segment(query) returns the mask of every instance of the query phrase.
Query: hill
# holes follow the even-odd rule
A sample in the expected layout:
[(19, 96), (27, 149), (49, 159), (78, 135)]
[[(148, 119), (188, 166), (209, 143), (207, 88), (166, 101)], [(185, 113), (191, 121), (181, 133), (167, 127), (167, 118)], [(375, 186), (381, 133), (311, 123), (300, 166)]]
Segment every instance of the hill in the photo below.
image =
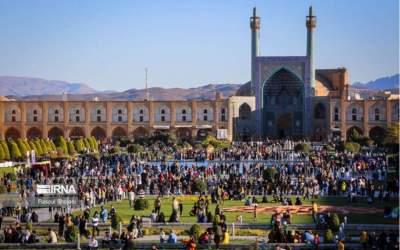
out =
[(85, 94), (98, 92), (96, 90), (83, 83), (69, 83), (64, 81), (54, 80), (48, 80), (39, 78), (25, 77), (4, 76), (0, 76), (0, 91), (1, 95), (10, 96), (19, 96), (19, 97), (31, 95), (49, 95), (60, 94), (64, 92), (67, 92), (71, 94)]

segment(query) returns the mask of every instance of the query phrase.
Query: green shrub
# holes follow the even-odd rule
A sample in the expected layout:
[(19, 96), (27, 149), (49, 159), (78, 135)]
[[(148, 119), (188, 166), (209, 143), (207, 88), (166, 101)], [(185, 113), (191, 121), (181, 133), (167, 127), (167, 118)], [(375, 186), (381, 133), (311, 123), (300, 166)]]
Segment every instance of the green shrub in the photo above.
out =
[(310, 152), (310, 148), (309, 144), (303, 143), (298, 143), (300, 144), (296, 144), (294, 148), (295, 152), (309, 153)]
[(9, 172), (11, 173), (7, 173), (7, 177), (12, 181), (16, 181), (17, 180), (17, 176), (15, 172)]
[(112, 148), (111, 153), (114, 154), (119, 154), (121, 151), (121, 149), (119, 145), (116, 145)]
[(202, 141), (202, 145), (205, 147), (209, 146), (210, 145), (217, 149), (222, 149), (227, 148), (231, 145), (230, 144), (228, 141), (220, 140), (216, 139), (215, 137), (211, 135), (207, 135), (205, 139)]
[(7, 189), (5, 185), (0, 185), (0, 193), (6, 193), (7, 191)]
[(332, 230), (333, 232), (337, 232), (339, 229), (340, 223), (339, 216), (335, 213), (333, 213), (328, 219), (328, 228)]
[(190, 236), (194, 236), (196, 238), (194, 239), (199, 239), (202, 232), (202, 230), (200, 226), (201, 225), (195, 224), (193, 225), (192, 225), (189, 231)]
[(360, 144), (353, 142), (345, 142), (344, 145), (344, 150), (349, 151), (347, 152), (357, 153), (359, 152), (361, 148)]
[(194, 182), (193, 186), (193, 190), (194, 192), (198, 192), (201, 193), (206, 191), (206, 185), (204, 181), (202, 180), (198, 180)]
[(277, 169), (274, 167), (268, 167), (268, 168), (264, 170), (263, 175), (263, 179), (265, 180), (272, 181), (275, 177), (277, 173)]
[(65, 241), (68, 242), (76, 242), (79, 234), (79, 228), (75, 225), (73, 225), (69, 227), (68, 226), (65, 232)]
[(329, 152), (329, 151), (333, 151), (336, 149), (332, 146), (330, 145), (326, 145), (325, 144), (324, 149)]
[(138, 144), (130, 144), (127, 148), (128, 153), (137, 153), (143, 151), (143, 147)]
[(147, 200), (143, 198), (138, 198), (140, 199), (136, 199), (134, 205), (134, 210), (145, 210), (149, 208), (149, 205), (148, 200)]
[(333, 243), (334, 241), (334, 237), (333, 233), (331, 229), (328, 229), (325, 234), (325, 242), (328, 243)]
[(119, 226), (122, 221), (121, 217), (117, 214), (114, 214), (111, 218), (111, 227), (115, 230), (119, 229)]

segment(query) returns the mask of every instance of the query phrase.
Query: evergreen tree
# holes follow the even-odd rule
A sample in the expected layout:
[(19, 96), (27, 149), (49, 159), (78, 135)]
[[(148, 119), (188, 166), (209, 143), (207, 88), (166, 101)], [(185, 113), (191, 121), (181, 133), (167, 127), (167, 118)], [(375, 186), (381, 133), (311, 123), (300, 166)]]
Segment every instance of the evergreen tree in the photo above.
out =
[(40, 141), (37, 139), (33, 141), (33, 142), (35, 146), (37, 151), (35, 152), (37, 156), (42, 156), (43, 154), (43, 150), (41, 146)]
[(24, 141), (20, 138), (17, 139), (17, 144), (22, 155), (25, 156), (27, 151), (28, 151), (28, 150), (25, 145)]
[(28, 143), (27, 139), (24, 139), (23, 142), (27, 150), (31, 151), (32, 150), (29, 143)]
[(56, 151), (57, 150), (56, 146), (52, 140), (49, 140), (50, 142), (51, 147), (53, 151)]
[(99, 149), (97, 141), (95, 137), (93, 136), (89, 138), (91, 139), (93, 146), (94, 150), (98, 152)]
[(68, 151), (67, 144), (63, 136), (60, 136), (58, 141), (58, 145), (62, 150), (65, 155), (68, 155)]
[(0, 145), (0, 160), (4, 160), (5, 155), (2, 145)]
[(75, 146), (74, 148), (74, 143), (72, 141), (68, 141), (67, 143), (68, 151), (69, 155), (72, 155), (76, 153)]
[(12, 160), (17, 160), (21, 158), (22, 156), (17, 144), (16, 145), (15, 141), (11, 140), (9, 141), (10, 155)]
[(31, 139), (29, 142), (29, 143), (31, 150), (34, 150), (35, 152), (35, 154), (37, 154), (37, 150), (38, 151), (35, 144)]
[(3, 149), (4, 153), (4, 160), (10, 160), (11, 158), (7, 142), (3, 140), (2, 142), (1, 140), (1, 145)]
[(87, 141), (90, 146), (90, 149), (93, 151), (95, 151), (95, 148), (93, 142), (92, 137), (90, 137), (86, 138)]
[(74, 141), (75, 148), (77, 152), (81, 153), (84, 152), (85, 148), (84, 144), (82, 139), (78, 139)]
[(42, 137), (39, 141), (39, 142), (41, 146), (43, 155), (46, 155), (49, 151), (45, 142), (43, 138)]
[(90, 144), (88, 140), (88, 138), (86, 138), (82, 139), (82, 140), (84, 144), (84, 147), (87, 149), (91, 150), (92, 149)]
[(49, 152), (52, 151), (56, 151), (54, 150), (53, 149), (51, 144), (51, 140), (47, 139), (45, 141), (47, 148)]
[(384, 144), (388, 146), (397, 145), (399, 144), (399, 137), (400, 123), (396, 123), (388, 128), (385, 135), (383, 142)]

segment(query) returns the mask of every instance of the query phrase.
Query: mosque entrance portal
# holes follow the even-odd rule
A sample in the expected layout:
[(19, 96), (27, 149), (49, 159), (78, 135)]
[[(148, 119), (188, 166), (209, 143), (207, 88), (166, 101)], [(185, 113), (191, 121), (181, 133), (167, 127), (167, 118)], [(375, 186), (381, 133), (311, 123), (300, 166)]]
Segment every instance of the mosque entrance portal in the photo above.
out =
[(290, 113), (286, 113), (288, 114), (283, 114), (278, 117), (277, 124), (277, 134), (280, 139), (285, 138), (292, 135), (292, 117)]

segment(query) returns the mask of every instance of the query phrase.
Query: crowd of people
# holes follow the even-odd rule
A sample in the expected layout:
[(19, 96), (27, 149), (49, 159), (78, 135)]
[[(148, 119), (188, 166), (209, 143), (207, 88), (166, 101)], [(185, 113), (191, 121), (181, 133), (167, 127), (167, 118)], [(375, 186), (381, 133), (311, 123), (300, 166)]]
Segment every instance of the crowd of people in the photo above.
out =
[[(36, 195), (35, 190), (36, 184), (65, 184), (77, 186), (80, 207), (88, 211), (91, 207), (102, 206), (101, 211), (90, 217), (89, 212), (72, 218), (70, 207), (55, 215), (56, 220), (60, 225), (57, 235), (65, 235), (64, 229), (69, 225), (77, 225), (81, 234), (89, 237), (87, 228), (89, 224), (93, 226), (91, 237), (92, 242), (99, 235), (98, 224), (106, 221), (115, 214), (115, 209), (107, 210), (102, 205), (127, 198), (131, 207), (138, 196), (153, 195), (157, 197), (202, 194), (209, 195), (194, 204), (190, 214), (197, 217), (199, 223), (214, 222), (213, 230), (208, 230), (202, 239), (208, 239), (211, 234), (218, 244), (225, 240), (226, 228), (225, 219), (218, 206), (213, 215), (209, 210), (209, 201), (222, 206), (224, 200), (245, 200), (247, 205), (260, 203), (254, 197), (261, 195), (264, 202), (267, 197), (284, 205), (301, 204), (303, 200), (311, 200), (323, 196), (346, 196), (349, 202), (357, 202), (358, 197), (367, 197), (369, 203), (387, 201), (398, 201), (399, 193), (399, 178), (390, 178), (385, 154), (371, 150), (356, 154), (336, 150), (330, 151), (325, 147), (318, 147), (308, 152), (293, 150), (296, 142), (286, 141), (245, 142), (232, 144), (229, 148), (213, 149), (206, 147), (181, 147), (167, 146), (161, 143), (155, 143), (136, 153), (127, 153), (111, 154), (112, 145), (101, 145), (99, 154), (84, 154), (71, 159), (64, 159), (53, 161), (51, 170), (29, 169), (18, 173), (16, 185), (18, 191), (24, 200)], [(307, 232), (288, 231), (279, 227), (292, 223), (289, 210), (285, 214), (273, 216), (271, 223), (278, 226), (280, 235), (270, 235), (271, 241), (284, 242), (302, 242)], [(37, 215), (29, 206), (29, 202), (24, 202), (21, 207), (8, 212), (15, 213), (21, 222), (37, 221)], [(132, 217), (127, 233), (124, 237), (131, 240), (143, 236), (140, 217)], [(168, 220), (161, 210), (161, 199), (157, 198), (150, 218), (155, 222), (164, 222)], [(178, 222), (182, 212), (181, 204), (175, 199), (172, 205), (173, 214), (168, 222)], [(11, 179), (5, 176), (1, 179), (6, 186), (10, 186)], [(297, 196), (295, 202), (288, 198), (290, 194)], [(220, 220), (215, 224), (215, 216), (221, 216)], [(9, 228), (4, 232), (19, 230)], [(313, 217), (315, 222), (320, 218)]]
[(355, 155), (350, 153), (340, 152), (330, 153), (325, 150), (315, 151), (311, 154), (284, 149), (287, 142), (280, 142), (274, 141), (262, 143), (244, 143), (236, 144), (228, 149), (221, 149), (214, 152), (208, 152), (206, 148), (200, 149), (185, 149), (156, 145), (146, 148), (144, 152), (133, 154), (111, 154), (103, 153), (97, 156), (89, 155), (79, 156), (72, 160), (63, 160), (47, 174), (37, 169), (30, 171), (21, 172), (18, 178), (18, 189), (24, 198), (35, 194), (34, 183), (56, 184), (74, 184), (78, 187), (79, 197), (83, 206), (92, 206), (126, 198), (133, 200), (136, 195), (184, 195), (197, 193), (194, 183), (199, 180), (203, 180), (206, 185), (205, 191), (214, 199), (218, 200), (227, 199), (242, 199), (249, 195), (273, 195), (277, 196), (294, 195), (300, 195), (308, 199), (328, 195), (347, 195), (350, 201), (355, 201), (358, 196), (367, 196), (371, 203), (377, 200), (395, 200), (398, 196), (399, 183), (397, 178), (388, 179), (388, 168), (384, 154), (376, 154), (369, 152)]

